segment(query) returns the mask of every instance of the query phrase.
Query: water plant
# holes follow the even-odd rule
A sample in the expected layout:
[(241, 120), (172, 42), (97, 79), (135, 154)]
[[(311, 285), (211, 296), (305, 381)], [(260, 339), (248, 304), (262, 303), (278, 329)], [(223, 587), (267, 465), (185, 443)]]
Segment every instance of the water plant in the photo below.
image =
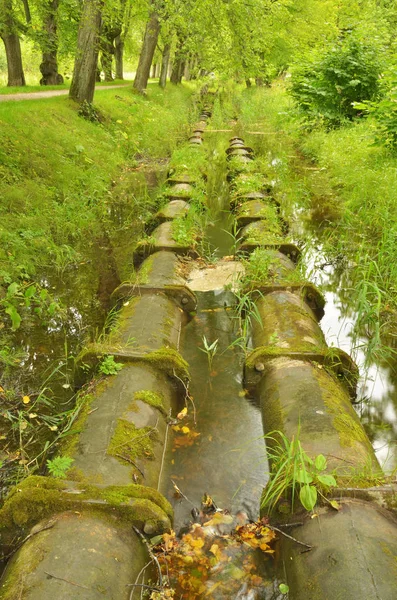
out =
[[(306, 510), (311, 511), (316, 504), (319, 495), (324, 498), (329, 489), (336, 486), (336, 481), (333, 475), (326, 472), (327, 468), (327, 459), (322, 453), (312, 459), (303, 448), (299, 438), (299, 433), (290, 440), (280, 430), (275, 430), (265, 436), (269, 460), (271, 464), (270, 478), (262, 497), (261, 507), (269, 513), (272, 512), (281, 499), (290, 500), (293, 511), (297, 496), (301, 504)], [(330, 501), (331, 505), (336, 509), (338, 508), (336, 502)]]
[(200, 350), (205, 353), (207, 357), (208, 365), (210, 372), (212, 369), (212, 364), (218, 348), (218, 339), (211, 343), (208, 341), (205, 335), (203, 335), (202, 340), (203, 344), (203, 348), (199, 347), (199, 351)]

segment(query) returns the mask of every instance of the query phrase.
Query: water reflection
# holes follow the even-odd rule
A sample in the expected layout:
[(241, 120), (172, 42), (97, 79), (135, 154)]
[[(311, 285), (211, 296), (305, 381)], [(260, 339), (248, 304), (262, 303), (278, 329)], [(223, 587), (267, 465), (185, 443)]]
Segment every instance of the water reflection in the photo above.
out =
[(341, 348), (353, 357), (360, 369), (356, 409), (370, 438), (379, 461), (386, 473), (391, 473), (397, 466), (397, 383), (395, 362), (369, 359), (368, 350), (369, 339), (364, 335), (357, 335), (357, 313), (349, 298), (353, 284), (352, 277), (353, 266), (345, 263), (329, 264), (320, 243), (313, 237), (310, 243), (306, 246), (303, 259), (312, 281), (324, 291), (326, 300), (325, 314), (321, 322), (321, 326), (329, 345)]

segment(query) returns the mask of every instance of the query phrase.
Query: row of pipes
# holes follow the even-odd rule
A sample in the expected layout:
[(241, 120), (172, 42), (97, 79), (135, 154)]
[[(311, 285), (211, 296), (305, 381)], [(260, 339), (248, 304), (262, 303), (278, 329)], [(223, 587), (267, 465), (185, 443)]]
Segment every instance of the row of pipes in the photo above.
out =
[[(65, 481), (44, 477), (30, 477), (12, 490), (0, 514), (0, 529), (4, 554), (12, 554), (1, 581), (0, 596), (3, 600), (126, 599), (130, 597), (131, 587), (149, 561), (146, 549), (135, 529), (152, 536), (170, 529), (173, 509), (160, 492), (168, 428), (188, 384), (189, 370), (179, 351), (181, 332), (197, 306), (195, 296), (187, 286), (179, 255), (192, 255), (192, 249), (174, 241), (172, 221), (187, 214), (196, 181), (187, 167), (167, 180), (166, 203), (155, 216), (156, 227), (138, 248), (135, 260), (141, 264), (133, 280), (122, 284), (112, 295), (119, 312), (111, 330), (83, 353), (79, 362), (88, 369), (104, 360), (124, 367), (111, 377), (96, 378), (80, 393), (74, 435), (69, 436), (60, 452), (75, 459)], [(257, 280), (241, 282), (242, 291), (249, 294), (261, 319), (251, 319), (252, 346), (244, 366), (244, 386), (261, 404), (264, 432), (282, 431), (289, 440), (297, 436), (309, 456), (326, 455), (328, 471), (335, 472), (340, 486), (334, 495), (340, 510), (333, 509), (326, 500), (312, 515), (297, 510), (288, 516), (278, 513), (272, 516), (280, 522), (300, 520), (294, 536), (314, 549), (307, 552), (285, 535), (280, 538), (280, 557), (293, 600), (377, 599), (390, 600), (395, 597), (397, 545), (396, 526), (392, 514), (379, 504), (385, 501), (384, 490), (355, 492), (347, 488), (353, 480), (366, 488), (370, 483), (369, 473), (381, 471), (370, 443), (352, 405), (357, 371), (352, 359), (340, 350), (328, 348), (319, 324), (324, 311), (324, 298), (312, 284), (299, 278), (296, 265), (301, 252), (287, 237), (287, 228), (281, 214), (282, 208), (268, 185), (238, 193), (240, 183), (256, 170), (254, 152), (239, 138), (232, 138), (228, 151), (231, 204), (239, 231), (239, 254), (247, 260), (259, 254), (268, 271)], [(202, 152), (203, 136), (211, 112), (204, 109), (188, 143), (196, 152)]]

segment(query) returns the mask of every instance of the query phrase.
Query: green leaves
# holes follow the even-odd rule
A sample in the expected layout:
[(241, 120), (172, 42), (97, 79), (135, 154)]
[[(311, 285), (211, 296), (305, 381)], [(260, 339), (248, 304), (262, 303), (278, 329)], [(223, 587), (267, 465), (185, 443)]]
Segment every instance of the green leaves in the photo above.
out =
[(317, 491), (316, 487), (309, 485), (304, 485), (300, 490), (299, 494), (299, 498), (302, 505), (306, 510), (311, 511), (316, 504), (317, 500)]
[[(318, 500), (319, 495), (326, 499), (324, 495), (332, 487), (336, 486), (336, 481), (333, 475), (326, 473), (327, 465), (327, 458), (321, 454), (317, 455), (314, 459), (310, 458), (303, 448), (299, 439), (295, 438), (289, 440), (281, 431), (275, 431), (265, 437), (268, 443), (268, 451), (269, 459), (272, 465), (272, 471), (270, 475), (270, 480), (265, 490), (262, 500), (262, 506), (270, 512), (280, 499), (291, 500), (292, 511), (294, 507), (294, 500), (297, 494), (302, 506), (309, 511), (313, 510)], [(331, 506), (336, 510), (339, 508), (330, 501)]]

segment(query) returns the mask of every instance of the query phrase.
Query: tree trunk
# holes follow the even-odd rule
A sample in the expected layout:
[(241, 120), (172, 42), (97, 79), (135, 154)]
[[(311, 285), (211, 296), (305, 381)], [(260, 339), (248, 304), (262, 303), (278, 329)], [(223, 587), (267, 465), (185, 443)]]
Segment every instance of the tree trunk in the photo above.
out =
[(99, 44), (99, 36), (101, 25), (101, 20), (102, 0), (85, 0), (83, 7), (83, 11), (79, 27), (77, 43), (77, 48), (73, 76), (69, 96), (72, 99), (80, 103), (86, 101), (91, 103), (94, 96)]
[(58, 85), (63, 83), (63, 77), (58, 72), (57, 54), (58, 48), (57, 23), (57, 13), (59, 5), (59, 0), (50, 0), (47, 7), (43, 24), (43, 36), (44, 42), (42, 45), (42, 62), (40, 65), (40, 71), (42, 75), (42, 79), (40, 81), (40, 85)]
[(166, 86), (167, 76), (170, 57), (171, 45), (170, 43), (165, 43), (162, 55), (161, 69), (159, 83), (160, 86), (163, 90)]
[(123, 62), (124, 46), (124, 42), (120, 34), (115, 39), (115, 63), (116, 79), (124, 79), (123, 74)]
[(160, 23), (157, 12), (153, 12), (150, 16), (146, 28), (143, 43), (135, 78), (133, 86), (138, 92), (142, 93), (146, 90), (148, 79), (149, 79), (150, 69), (157, 43), (160, 30)]
[(21, 50), (19, 37), (15, 34), (2, 34), (1, 37), (4, 43), (7, 61), (8, 79), (7, 86), (11, 87), (14, 86), (24, 86), (26, 85), (22, 62)]
[(102, 26), (102, 30), (100, 39), (101, 61), (101, 66), (104, 73), (104, 81), (110, 82), (114, 80), (113, 76), (112, 67), (114, 51), (114, 41), (117, 36), (121, 33), (121, 27), (116, 30), (104, 22)]
[(7, 62), (8, 78), (7, 86), (24, 86), (26, 85), (22, 62), (21, 48), (12, 6), (12, 0), (0, 0), (0, 36), (3, 41), (5, 48)]
[(176, 49), (175, 54), (173, 67), (170, 79), (171, 83), (176, 84), (180, 83), (182, 78), (184, 66), (183, 48), (184, 42), (179, 37)]

